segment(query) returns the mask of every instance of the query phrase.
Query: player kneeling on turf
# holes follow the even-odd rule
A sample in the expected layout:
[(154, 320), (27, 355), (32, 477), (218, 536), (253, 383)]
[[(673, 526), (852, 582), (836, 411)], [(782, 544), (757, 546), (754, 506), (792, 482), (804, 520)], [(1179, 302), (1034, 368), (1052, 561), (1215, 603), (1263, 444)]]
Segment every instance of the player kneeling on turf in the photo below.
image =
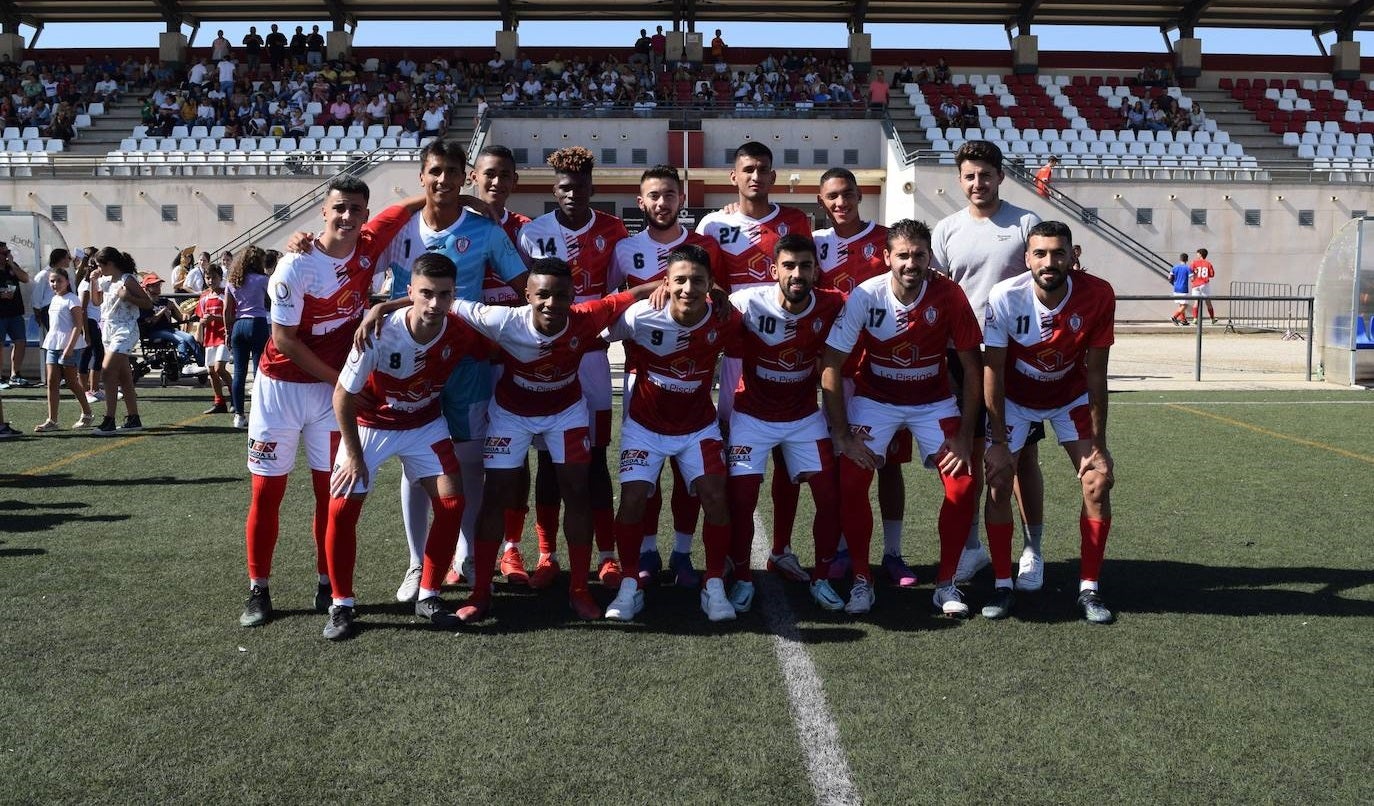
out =
[(354, 348), (339, 376), (333, 399), (341, 440), (330, 481), (331, 497), (325, 543), (333, 601), (323, 636), (334, 641), (351, 636), (355, 619), (353, 583), (359, 515), (377, 467), (390, 456), (399, 457), (409, 478), (416, 479), (432, 501), (434, 516), (427, 539), (416, 613), (440, 629), (454, 629), (460, 622), (439, 597), (443, 577), (452, 560), (464, 505), (459, 465), (441, 409), (440, 394), (454, 366), (464, 357), (483, 356), (489, 351), (482, 337), (449, 310), (454, 298), (456, 270), (452, 261), (439, 253), (426, 253), (413, 264), (409, 295), (412, 306), (389, 314), (371, 346), (361, 351)]
[(1111, 522), (1110, 490), (1114, 483), (1113, 462), (1106, 443), (1108, 354), (1114, 339), (1115, 294), (1109, 283), (1087, 273), (1070, 271), (1073, 262), (1071, 232), (1063, 222), (1045, 221), (1030, 228), (1025, 259), (1029, 271), (998, 283), (991, 291), (985, 322), (985, 396), (988, 415), (985, 463), (989, 492), (984, 515), (995, 579), (993, 596), (982, 612), (986, 618), (1006, 618), (1013, 604), (1011, 573), (1011, 496), (1016, 462), (1032, 424), (1049, 420), (1076, 470), (1082, 489), (1079, 606), (1088, 622), (1109, 624), (1115, 617), (1098, 596), (1098, 579)]
[(732, 309), (723, 321), (716, 316), (708, 295), (711, 285), (709, 254), (699, 246), (684, 244), (666, 255), (668, 304), (659, 310), (647, 301), (632, 306), (609, 330), (609, 340), (625, 340), (636, 377), (621, 433), (620, 469), (621, 495), (616, 520), (617, 543), (624, 575), (619, 592), (605, 613), (608, 619), (628, 621), (644, 607), (638, 568), (645, 503), (654, 490), (664, 461), (674, 457), (691, 492), (699, 497), (704, 514), (703, 541), (706, 553), (706, 584), (701, 596), (702, 607), (712, 622), (735, 618), (735, 610), (724, 592), (723, 575), (730, 537), (722, 438), (711, 398), (711, 386), (720, 353), (736, 344), (741, 334), (741, 316)]

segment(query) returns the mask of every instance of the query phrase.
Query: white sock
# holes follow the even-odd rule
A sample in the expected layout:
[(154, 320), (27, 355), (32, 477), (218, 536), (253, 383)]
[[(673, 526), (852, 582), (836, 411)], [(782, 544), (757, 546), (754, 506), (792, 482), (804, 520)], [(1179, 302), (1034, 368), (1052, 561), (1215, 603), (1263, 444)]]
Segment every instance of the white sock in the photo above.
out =
[(499, 548), (498, 557), (503, 556), (507, 550), (517, 545), (507, 540), (503, 540)]
[(656, 534), (649, 534), (643, 536), (640, 549), (640, 553), (657, 552), (658, 550), (657, 539)]
[(429, 598), (440, 596), (440, 591), (430, 589), (422, 587), (419, 588), (417, 601), (422, 601)]
[(265, 589), (267, 588), (269, 582), (268, 578), (250, 578), (250, 588), (256, 586)]
[(335, 597), (332, 600), (333, 605), (339, 606), (355, 607), (355, 599), (352, 597), (343, 598)]
[(428, 495), (421, 486), (411, 480), (406, 474), (403, 465), (400, 488), (402, 515), (409, 553), (409, 563), (411, 568), (422, 564), (425, 545), (427, 540), (431, 503)]
[(884, 555), (901, 556), (902, 542), (902, 520), (883, 520)]
[(1079, 587), (1080, 592), (1091, 591), (1098, 591), (1098, 581), (1093, 581), (1081, 580)]
[(689, 533), (675, 532), (673, 553), (690, 554), (692, 546), (693, 535)]

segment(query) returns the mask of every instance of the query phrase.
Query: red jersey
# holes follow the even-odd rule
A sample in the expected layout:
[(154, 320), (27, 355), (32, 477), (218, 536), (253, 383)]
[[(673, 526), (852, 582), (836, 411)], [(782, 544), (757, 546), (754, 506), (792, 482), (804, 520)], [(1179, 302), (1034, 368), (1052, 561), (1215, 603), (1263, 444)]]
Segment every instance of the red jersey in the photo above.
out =
[(734, 410), (771, 423), (799, 421), (817, 411), (818, 361), (833, 324), (844, 307), (844, 295), (832, 290), (814, 290), (810, 304), (803, 313), (793, 314), (784, 309), (778, 299), (779, 293), (775, 286), (752, 288), (732, 293), (729, 300), (744, 318), (744, 330), (737, 349), (730, 353), (742, 357), (742, 373), (734, 400)]
[(527, 305), (516, 308), (488, 305), (462, 300), (455, 301), (454, 310), (478, 332), (497, 343), (504, 369), (494, 391), (495, 400), (508, 411), (521, 416), (547, 416), (563, 411), (581, 399), (582, 393), (578, 372), (582, 355), (599, 347), (598, 335), (636, 301), (632, 294), (622, 293), (572, 306), (567, 325), (557, 335), (547, 336), (535, 330), (531, 307)]
[(1098, 277), (1075, 271), (1068, 276), (1069, 292), (1054, 310), (1045, 308), (1036, 297), (1033, 277), (1027, 272), (996, 284), (991, 292), (985, 320), (984, 342), (990, 348), (1007, 348), (1004, 387), (1006, 398), (1022, 406), (1034, 409), (1054, 409), (1068, 404), (1088, 391), (1084, 359), (1088, 348), (1107, 348), (1114, 342), (1115, 294), (1110, 284)]
[(729, 284), (724, 287), (732, 291), (775, 282), (771, 275), (774, 247), (778, 238), (788, 234), (810, 235), (810, 218), (800, 209), (773, 204), (772, 211), (759, 220), (739, 212), (729, 214), (719, 211), (707, 214), (697, 226), (697, 232), (715, 240), (721, 251)]
[(865, 353), (856, 378), (856, 394), (887, 404), (906, 406), (937, 402), (951, 397), (945, 355), (951, 344), (955, 350), (977, 350), (981, 340), (978, 323), (963, 291), (953, 280), (932, 271), (913, 303), (905, 305), (892, 293), (889, 274), (863, 281), (847, 299), (844, 310), (827, 340), (827, 345), (847, 354), (861, 348)]
[(518, 242), (521, 252), (533, 260), (548, 257), (557, 257), (567, 262), (572, 269), (575, 301), (584, 302), (604, 297), (609, 292), (608, 275), (616, 244), (629, 236), (624, 224), (618, 217), (594, 209), (592, 219), (579, 230), (569, 230), (559, 223), (556, 211), (548, 213), (528, 223), (521, 228)]
[(820, 276), (818, 287), (835, 289), (847, 295), (853, 292), (854, 288), (864, 281), (889, 271), (884, 256), (886, 248), (887, 228), (870, 221), (861, 232), (849, 238), (841, 238), (833, 228), (818, 230), (812, 235), (817, 247)]
[(1214, 266), (1208, 260), (1199, 258), (1191, 262), (1189, 267), (1192, 273), (1192, 279), (1191, 283), (1192, 287), (1197, 287), (1209, 284), (1215, 276), (1216, 272)]
[[(410, 220), (411, 214), (399, 205), (393, 205), (365, 224), (353, 252), (345, 258), (332, 258), (318, 248), (307, 254), (288, 253), (282, 256), (269, 281), (270, 319), (273, 324), (296, 326), (298, 339), (330, 367), (342, 367), (351, 348), (352, 337), (366, 307), (374, 275), (385, 268), (385, 262), (380, 259), (395, 234)], [(273, 339), (269, 339), (260, 362), (260, 371), (277, 380), (301, 383), (317, 383), (321, 380), (299, 368), (278, 349)]]
[(390, 313), (385, 320), (380, 334), (365, 351), (351, 350), (339, 377), (339, 385), (355, 396), (357, 423), (371, 428), (389, 430), (407, 430), (421, 427), (442, 416), (441, 393), (455, 366), (466, 357), (481, 358), (488, 352), (485, 340), (455, 314), (447, 313), (440, 333), (426, 344), (417, 344), (406, 323), (407, 308)]
[(226, 343), (226, 332), (224, 318), (224, 300), (222, 294), (212, 289), (207, 289), (202, 292), (196, 305), (195, 314), (203, 323), (202, 339), (204, 347), (212, 347), (221, 346)]
[(667, 245), (651, 239), (648, 228), (628, 237), (616, 244), (608, 280), (609, 288), (616, 289), (662, 280), (667, 270), (666, 259), (668, 254), (681, 246), (688, 244), (700, 247), (706, 251), (710, 259), (711, 278), (723, 288), (728, 287), (728, 278), (724, 273), (720, 247), (716, 241), (706, 236), (682, 228), (677, 238)]
[(630, 307), (610, 329), (608, 339), (626, 341), (628, 362), (637, 376), (626, 415), (655, 433), (666, 435), (690, 434), (711, 424), (717, 418), (711, 392), (717, 361), (723, 351), (735, 348), (743, 330), (739, 312), (732, 310), (726, 322), (720, 322), (712, 309), (694, 326), (682, 326), (675, 321), (667, 308), (656, 310), (645, 300)]
[[(482, 301), (489, 304), (517, 305), (522, 304), (523, 298), (489, 266), (483, 280), (482, 293)], [(501, 226), (514, 245), (519, 246), (518, 236), (522, 227), (532, 221), (529, 217), (510, 210), (505, 210)]]

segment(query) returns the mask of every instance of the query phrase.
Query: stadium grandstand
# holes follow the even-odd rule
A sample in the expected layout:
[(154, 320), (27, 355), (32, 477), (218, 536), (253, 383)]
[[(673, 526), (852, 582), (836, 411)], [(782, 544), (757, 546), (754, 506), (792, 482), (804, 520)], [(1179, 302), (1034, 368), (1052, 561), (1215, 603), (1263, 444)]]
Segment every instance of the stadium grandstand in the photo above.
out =
[[(1221, 268), (1220, 280), (1296, 286), (1314, 282), (1319, 257), (1337, 229), (1374, 208), (1374, 85), (1352, 34), (1373, 27), (1369, 3), (1295, 2), (1088, 3), (782, 2), (769, 7), (773, 20), (833, 26), (836, 47), (797, 52), (731, 47), (727, 60), (713, 60), (697, 22), (757, 19), (755, 6), (734, 0), (631, 3), (298, 0), (283, 2), (165, 0), (110, 3), (16, 0), (0, 5), (0, 49), (6, 86), (0, 204), (52, 218), (71, 244), (121, 243), (146, 266), (167, 266), (180, 246), (278, 245), (293, 229), (310, 226), (320, 185), (339, 169), (365, 176), (380, 204), (412, 192), (417, 146), (440, 132), (477, 148), (489, 142), (509, 145), (522, 166), (522, 183), (510, 204), (533, 215), (548, 209), (546, 154), (566, 144), (585, 144), (598, 156), (598, 205), (632, 219), (637, 176), (648, 165), (666, 161), (686, 169), (690, 207), (698, 213), (730, 201), (729, 154), (740, 141), (759, 140), (775, 150), (780, 200), (804, 206), (813, 199), (819, 173), (837, 164), (854, 170), (863, 184), (865, 217), (939, 219), (964, 203), (952, 168), (954, 151), (968, 139), (991, 139), (1008, 156), (1007, 198), (1049, 217), (1074, 221), (1088, 266), (1108, 277), (1124, 295), (1160, 293), (1172, 256), (1206, 243)], [(623, 47), (521, 48), (521, 21), (609, 19), (670, 25), (662, 61)], [(239, 43), (227, 82), (203, 33), (217, 22), (254, 22), (264, 35), (272, 19), (318, 19), (319, 57), (287, 50), (276, 65), (265, 47), (250, 61)], [(500, 21), (493, 48), (352, 47), (356, 27), (381, 20)], [(872, 50), (866, 24), (953, 22), (1002, 25), (1009, 41), (1004, 50)], [(1197, 28), (1299, 28), (1337, 35), (1331, 54), (1307, 56), (1207, 54)], [(1036, 25), (1152, 26), (1174, 35), (1165, 52), (1038, 51)], [(162, 22), (167, 30), (146, 47), (95, 53), (37, 48), (45, 24)], [(1053, 154), (1059, 161), (1049, 194), (1037, 194), (1031, 175)], [(880, 80), (891, 90), (875, 104), (873, 86)]]

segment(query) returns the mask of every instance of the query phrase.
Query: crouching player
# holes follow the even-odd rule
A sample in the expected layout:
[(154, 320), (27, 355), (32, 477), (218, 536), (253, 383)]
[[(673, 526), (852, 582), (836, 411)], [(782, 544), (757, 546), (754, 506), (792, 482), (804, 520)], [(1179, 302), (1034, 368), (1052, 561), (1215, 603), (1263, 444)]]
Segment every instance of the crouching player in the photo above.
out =
[(1082, 486), (1079, 605), (1088, 622), (1108, 624), (1115, 618), (1098, 595), (1098, 579), (1111, 522), (1110, 490), (1114, 483), (1113, 462), (1106, 443), (1108, 354), (1114, 338), (1115, 295), (1109, 283), (1090, 274), (1069, 271), (1073, 261), (1071, 232), (1063, 222), (1045, 221), (1032, 227), (1027, 238), (1026, 272), (998, 283), (991, 291), (985, 324), (986, 363), (985, 390), (988, 417), (985, 461), (989, 492), (984, 516), (995, 578), (993, 596), (982, 612), (987, 619), (1007, 617), (1013, 604), (1011, 573), (1011, 496), (1015, 465), (1031, 425), (1049, 419), (1076, 470)]
[(389, 314), (368, 349), (351, 351), (334, 391), (333, 406), (340, 430), (340, 446), (330, 479), (330, 501), (325, 548), (333, 597), (323, 636), (334, 641), (351, 636), (355, 619), (353, 583), (358, 522), (365, 498), (379, 464), (393, 456), (399, 457), (408, 478), (415, 480), (431, 500), (434, 517), (428, 533), (415, 613), (439, 628), (452, 629), (461, 623), (440, 598), (440, 586), (453, 557), (464, 506), (461, 473), (439, 398), (450, 373), (461, 359), (486, 356), (488, 349), (482, 337), (450, 311), (455, 291), (456, 267), (448, 257), (438, 253), (424, 253), (413, 263), (409, 291), (410, 307)]
[(570, 606), (581, 619), (597, 619), (602, 613), (588, 590), (587, 575), (591, 557), (592, 525), (589, 486), (590, 441), (587, 409), (578, 370), (586, 353), (605, 348), (598, 335), (636, 301), (648, 296), (654, 286), (646, 285), (598, 300), (574, 304), (573, 272), (567, 263), (557, 258), (540, 258), (531, 265), (526, 291), (527, 305), (516, 308), (458, 300), (453, 307), (474, 329), (498, 343), (504, 368), (488, 408), (488, 424), (484, 452), (485, 480), (474, 549), (475, 567), (471, 598), (457, 613), (465, 623), (482, 619), (490, 610), (493, 569), (504, 532), (506, 511), (520, 507), (521, 476), (529, 449), (538, 437), (551, 455), (564, 505), (564, 530), (569, 547)]
[[(946, 492), (938, 520), (940, 555), (934, 602), (948, 616), (966, 616), (968, 611), (952, 581), (962, 547), (971, 527), (979, 493), (976, 466), (971, 455), (975, 416), (962, 416), (947, 383), (946, 346), (952, 344), (965, 371), (964, 402), (978, 403), (981, 397), (980, 328), (965, 295), (955, 282), (930, 270), (931, 236), (927, 225), (906, 218), (889, 227), (885, 259), (891, 271), (856, 286), (827, 341), (822, 373), (822, 390), (840, 465), (842, 526), (853, 560), (854, 581), (845, 610), (853, 614), (869, 612), (874, 599), (869, 562), (869, 544), (874, 526), (869, 491), (875, 469), (882, 465), (890, 442), (898, 428), (908, 427), (926, 466), (937, 469)], [(854, 350), (863, 350), (853, 398), (845, 405), (842, 366)]]
[(621, 494), (616, 520), (616, 538), (624, 575), (617, 595), (606, 611), (606, 619), (628, 621), (644, 608), (638, 569), (644, 509), (666, 460), (675, 458), (690, 491), (699, 497), (704, 516), (703, 539), (706, 556), (706, 580), (700, 603), (711, 621), (734, 619), (736, 611), (726, 595), (723, 578), (730, 539), (723, 444), (710, 391), (720, 353), (734, 346), (741, 334), (741, 316), (732, 309), (724, 319), (718, 318), (708, 295), (711, 285), (710, 255), (701, 247), (685, 243), (668, 254), (665, 282), (669, 302), (660, 310), (646, 301), (634, 305), (609, 329), (609, 339), (625, 341), (636, 378), (621, 433), (620, 472)]
[(754, 529), (754, 512), (770, 452), (779, 447), (785, 461), (774, 466), (774, 474), (786, 474), (793, 483), (809, 483), (815, 505), (814, 535), (817, 561), (810, 584), (813, 598), (825, 610), (839, 610), (844, 604), (828, 583), (829, 560), (835, 553), (839, 538), (839, 501), (833, 449), (826, 422), (817, 405), (818, 365), (825, 341), (845, 303), (840, 291), (814, 289), (819, 276), (816, 245), (807, 235), (787, 234), (776, 241), (771, 271), (776, 284), (733, 292), (729, 300), (744, 317), (744, 336), (736, 352), (742, 357), (742, 373), (729, 423), (728, 482), (732, 538), (731, 552), (736, 580), (730, 591), (730, 602), (737, 612), (749, 611), (755, 591), (750, 566)]

